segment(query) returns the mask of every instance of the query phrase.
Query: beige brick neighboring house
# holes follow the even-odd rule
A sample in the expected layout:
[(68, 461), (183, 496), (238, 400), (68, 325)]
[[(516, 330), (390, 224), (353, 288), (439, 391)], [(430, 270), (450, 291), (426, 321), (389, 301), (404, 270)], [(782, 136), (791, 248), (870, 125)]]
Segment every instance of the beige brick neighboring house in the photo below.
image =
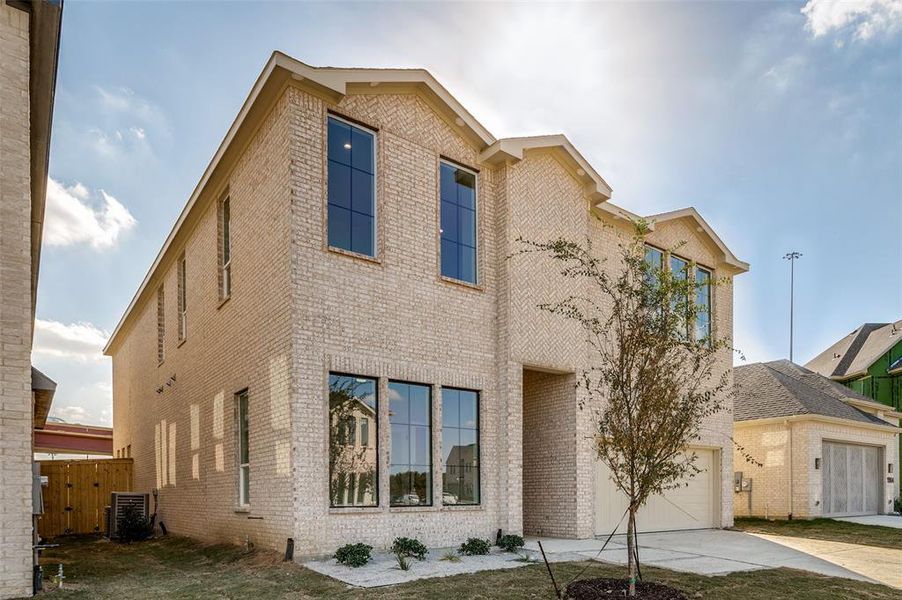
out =
[[(758, 516), (772, 518), (811, 518), (825, 516), (851, 516), (892, 512), (894, 499), (899, 495), (898, 424), (902, 415), (829, 379), (786, 360), (739, 366), (735, 371), (735, 414), (734, 435), (738, 447), (734, 456), (734, 468), (746, 483), (735, 493), (734, 510), (737, 516)], [(745, 461), (741, 452), (747, 453), (757, 464)]]
[(0, 7), (0, 598), (30, 596), (32, 591), (33, 523), (32, 431), (34, 426), (40, 427), (46, 418), (52, 396), (52, 383), (31, 367), (30, 357), (46, 183), (50, 125), (56, 72), (60, 9), (60, 3), (1, 2)]
[[(617, 257), (617, 243), (630, 235), (634, 215), (609, 204), (611, 189), (563, 135), (495, 140), (427, 71), (314, 68), (276, 52), (268, 63), (109, 342), (105, 352), (113, 357), (114, 446), (133, 448), (136, 489), (159, 489), (159, 515), (170, 530), (208, 540), (235, 541), (282, 548), (291, 536), (300, 554), (324, 553), (356, 540), (384, 548), (398, 535), (416, 536), (429, 545), (451, 545), (473, 535), (489, 537), (497, 530), (587, 538), (599, 531), (595, 498), (610, 483), (599, 480), (589, 437), (592, 411), (579, 411), (573, 381), (590, 359), (579, 329), (541, 312), (536, 305), (559, 297), (571, 284), (544, 258), (511, 255), (518, 237), (590, 239), (599, 253)], [(649, 242), (665, 249), (685, 240), (679, 254), (726, 278), (747, 270), (692, 208), (655, 216)], [(708, 511), (697, 526), (732, 525), (731, 410), (707, 422), (702, 441), (715, 466), (707, 476)], [(717, 287), (714, 300), (714, 326), (721, 335), (732, 333), (732, 295), (729, 287)], [(721, 368), (729, 369), (731, 357), (724, 352)]]

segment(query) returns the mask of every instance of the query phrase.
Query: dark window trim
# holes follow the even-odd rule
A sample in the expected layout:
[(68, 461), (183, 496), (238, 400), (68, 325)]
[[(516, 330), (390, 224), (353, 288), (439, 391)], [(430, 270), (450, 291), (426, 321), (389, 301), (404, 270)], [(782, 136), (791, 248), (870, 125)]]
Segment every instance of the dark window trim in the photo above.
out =
[[(327, 250), (353, 257), (381, 263), (380, 246), (381, 242), (379, 225), (380, 213), (379, 201), (380, 197), (378, 186), (380, 174), (379, 163), (379, 129), (370, 125), (328, 109), (324, 124), (326, 145), (325, 152), (326, 179), (325, 184), (325, 246)], [(328, 185), (329, 173), (329, 163), (333, 162), (329, 156), (329, 118), (345, 122), (345, 124), (365, 130), (373, 135), (373, 171), (371, 175), (373, 179), (373, 212), (371, 216), (373, 221), (373, 241), (372, 254), (361, 253), (350, 249), (332, 245), (329, 239), (329, 217), (330, 205), (353, 213), (358, 212), (351, 209), (345, 209), (329, 202), (329, 189)]]
[[(380, 445), (379, 441), (380, 421), (380, 402), (379, 377), (369, 375), (348, 373), (339, 371), (327, 371), (327, 394), (326, 398), (327, 404), (326, 409), (329, 426), (327, 430), (327, 436), (331, 435), (331, 408), (329, 397), (331, 386), (328, 380), (332, 376), (360, 378), (371, 380), (375, 382), (375, 388), (376, 408), (373, 420), (375, 424), (374, 448), (376, 456), (375, 461), (375, 504), (363, 506), (349, 505), (333, 505), (332, 500), (332, 492), (331, 488), (332, 474), (331, 465), (327, 464), (328, 473), (328, 493), (329, 509), (339, 511), (349, 510), (354, 511), (381, 508), (380, 475)], [(328, 453), (331, 449), (327, 449), (326, 463), (330, 461)], [(327, 444), (330, 442), (327, 437)]]
[[(442, 390), (448, 389), (458, 391), (462, 391), (471, 392), (476, 394), (476, 421), (477, 425), (476, 430), (476, 443), (478, 455), (477, 476), (478, 502), (461, 503), (446, 505), (442, 502), (442, 507), (465, 507), (482, 506), (483, 493), (482, 488), (482, 463), (483, 459), (481, 449), (482, 426), (481, 391), (472, 389), (453, 386), (442, 386)], [(444, 456), (442, 456), (442, 467), (445, 467), (444, 460)], [(444, 493), (444, 485), (441, 492)]]
[(375, 133), (379, 133), (379, 128), (350, 116), (332, 109), (327, 109), (327, 116), (335, 117), (348, 122), (353, 125), (367, 129)]
[[(480, 237), (481, 213), (479, 171), (471, 167), (463, 165), (458, 162), (440, 155), (438, 173), (438, 241), (439, 245), (438, 268), (440, 278), (453, 283), (458, 283), (465, 286), (481, 289), (482, 283), (482, 275), (480, 271), (480, 263), (481, 241)], [(443, 241), (442, 226), (442, 207), (441, 174), (443, 162), (456, 168), (468, 171), (474, 176), (474, 243), (472, 247), (474, 258), (473, 272), (474, 280), (470, 281), (447, 275), (442, 270), (442, 264), (441, 245)], [(447, 240), (458, 246), (471, 247), (458, 241)]]
[[(388, 385), (395, 383), (406, 385), (414, 385), (427, 388), (429, 392), (429, 414), (428, 418), (429, 428), (429, 465), (430, 493), (428, 504), (407, 505), (391, 503), (391, 495), (389, 492), (389, 506), (393, 508), (420, 507), (430, 507), (434, 505), (435, 488), (434, 473), (434, 454), (433, 450), (434, 430), (434, 425), (433, 421), (434, 413), (434, 409), (433, 405), (435, 396), (434, 391), (434, 386), (428, 383), (409, 381), (398, 379), (388, 379)], [(389, 477), (392, 464), (391, 455), (391, 448), (389, 448)], [(389, 433), (391, 433), (391, 419), (389, 416)], [(408, 428), (411, 427), (411, 423), (407, 423)], [(413, 466), (408, 461), (408, 467)], [(389, 401), (389, 411), (390, 409), (390, 399)]]
[(463, 169), (468, 170), (472, 172), (476, 175), (479, 175), (480, 171), (478, 168), (471, 166), (461, 162), (442, 154), (439, 154), (439, 158), (440, 162), (446, 162)]

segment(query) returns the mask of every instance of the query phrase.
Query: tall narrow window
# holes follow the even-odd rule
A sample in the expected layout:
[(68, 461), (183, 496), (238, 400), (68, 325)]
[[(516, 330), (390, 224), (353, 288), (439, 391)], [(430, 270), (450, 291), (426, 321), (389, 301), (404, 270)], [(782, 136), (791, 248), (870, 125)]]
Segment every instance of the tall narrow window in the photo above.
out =
[[(673, 314), (677, 320), (676, 326), (676, 330), (681, 339), (689, 340), (689, 299), (683, 292), (672, 296), (670, 300)], [(672, 278), (678, 282), (684, 282), (688, 279), (689, 273), (689, 265), (687, 261), (674, 255), (670, 255), (670, 269)]]
[(239, 506), (247, 506), (250, 504), (249, 483), (249, 418), (248, 393), (246, 390), (237, 394), (238, 443), (239, 483)]
[(697, 266), (695, 273), (696, 296), (695, 333), (696, 341), (709, 340), (711, 336), (711, 325), (712, 321), (711, 308), (711, 273), (707, 270)]
[(440, 231), (441, 272), (443, 276), (471, 283), (477, 283), (477, 273), (476, 174), (470, 171), (445, 162), (440, 162), (441, 227)]
[[(332, 507), (366, 506), (378, 506), (378, 438), (375, 434), (364, 446), (362, 436), (356, 436), (356, 424), (363, 419), (375, 423), (374, 431), (378, 431), (377, 409), (378, 405), (377, 387), (375, 379), (350, 375), (330, 374), (329, 383), (330, 428), (329, 435), (330, 503)], [(367, 425), (367, 437), (369, 437), (369, 425)]]
[(431, 391), (430, 386), (397, 382), (389, 382), (389, 417), (391, 429), (390, 478), (390, 497), (392, 506), (432, 505), (431, 404)]
[(158, 364), (160, 364), (164, 361), (165, 355), (165, 319), (164, 296), (164, 290), (163, 286), (159, 286), (157, 294), (157, 333), (158, 355)]
[(444, 468), (443, 479), (443, 504), (474, 505), (480, 503), (479, 436), (479, 392), (449, 388), (442, 388), (442, 447)]
[(220, 225), (219, 223), (220, 243), (220, 249), (219, 253), (220, 259), (220, 299), (223, 300), (230, 297), (232, 284), (231, 269), (231, 234), (230, 211), (230, 199), (227, 195), (220, 203), (219, 208)]
[(375, 133), (337, 118), (330, 116), (328, 120), (328, 242), (329, 246), (369, 256), (375, 256), (376, 222), (375, 183)]
[(178, 337), (179, 341), (186, 339), (187, 333), (187, 304), (186, 281), (186, 260), (185, 255), (183, 252), (178, 261), (178, 312), (179, 316), (178, 323)]

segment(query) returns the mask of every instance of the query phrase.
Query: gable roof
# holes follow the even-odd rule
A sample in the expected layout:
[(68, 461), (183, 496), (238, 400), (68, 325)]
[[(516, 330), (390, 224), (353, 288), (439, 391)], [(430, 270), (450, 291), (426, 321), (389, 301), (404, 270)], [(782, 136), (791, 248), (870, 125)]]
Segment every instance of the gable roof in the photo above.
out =
[(692, 220), (696, 224), (697, 230), (703, 233), (717, 247), (721, 254), (721, 260), (737, 274), (747, 272), (750, 268), (749, 263), (738, 259), (693, 206), (673, 211), (642, 217), (609, 202), (598, 203), (595, 208), (615, 219), (623, 219), (634, 222), (643, 219), (648, 223), (649, 230), (653, 231), (656, 224), (684, 218)]
[[(872, 400), (853, 391), (838, 383), (786, 360), (740, 366), (734, 369), (735, 394), (734, 405), (734, 422), (804, 415), (818, 415), (862, 424), (892, 427), (888, 422), (852, 406), (848, 402), (874, 404)], [(890, 411), (891, 407), (882, 407)]]
[(838, 341), (807, 363), (806, 367), (824, 376), (839, 380), (849, 379), (862, 375), (882, 356), (898, 343), (902, 342), (902, 319), (893, 323), (866, 323)]

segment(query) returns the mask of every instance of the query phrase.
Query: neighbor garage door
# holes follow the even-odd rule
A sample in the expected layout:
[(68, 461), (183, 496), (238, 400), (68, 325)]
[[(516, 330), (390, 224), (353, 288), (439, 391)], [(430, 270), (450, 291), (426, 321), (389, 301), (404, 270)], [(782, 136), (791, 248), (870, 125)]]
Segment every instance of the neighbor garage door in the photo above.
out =
[(823, 442), (823, 510), (825, 516), (844, 516), (877, 514), (881, 505), (880, 464), (880, 449), (876, 447), (828, 442)]
[[(637, 516), (637, 527), (640, 532), (711, 528), (716, 526), (717, 503), (716, 499), (719, 488), (719, 476), (715, 450), (698, 449), (693, 451), (697, 454), (696, 465), (703, 471), (686, 481), (687, 485), (669, 491), (663, 496), (652, 497), (640, 510)], [(597, 468), (595, 513), (596, 517), (596, 535), (609, 535), (620, 520), (628, 504), (626, 497), (617, 489), (609, 477), (609, 469), (601, 462), (597, 462)], [(625, 518), (618, 529), (620, 533), (626, 532), (627, 525)]]

